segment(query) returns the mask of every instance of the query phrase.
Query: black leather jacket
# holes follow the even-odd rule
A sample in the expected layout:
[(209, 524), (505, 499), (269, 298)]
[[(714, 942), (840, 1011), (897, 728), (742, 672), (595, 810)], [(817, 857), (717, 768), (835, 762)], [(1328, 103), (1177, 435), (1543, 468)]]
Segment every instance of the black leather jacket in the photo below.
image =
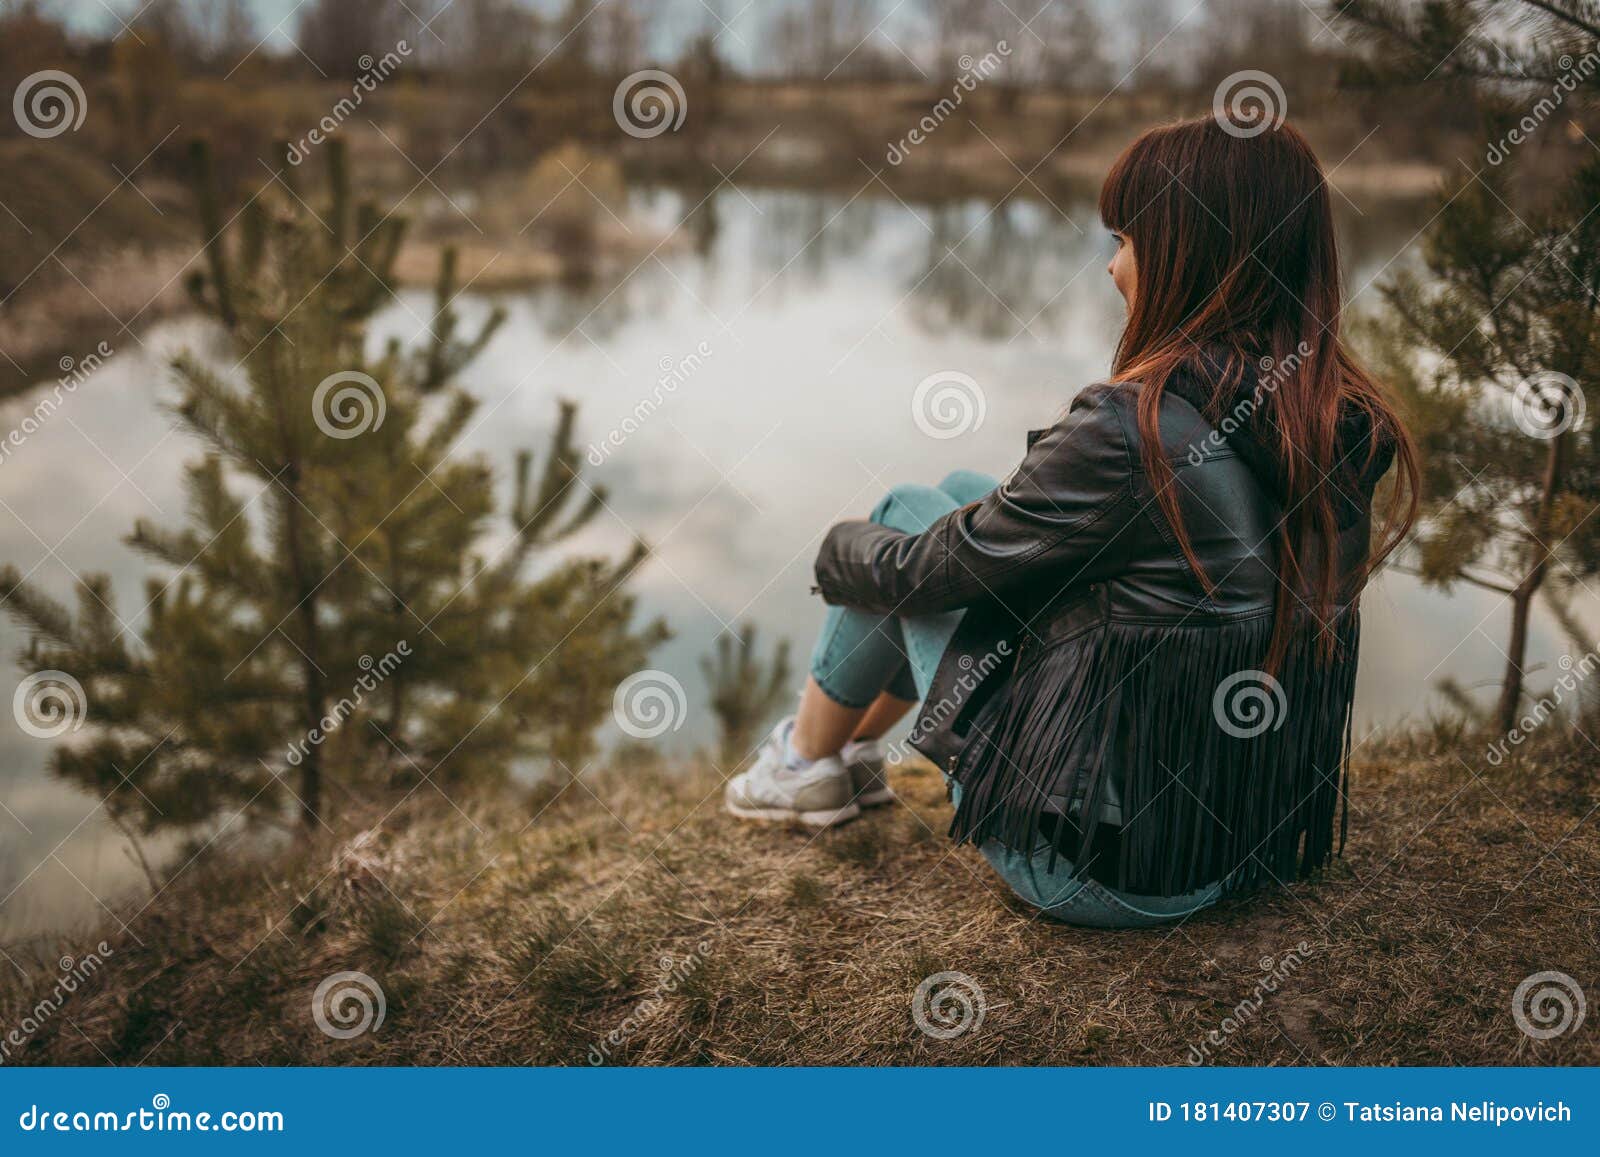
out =
[[(1298, 629), (1288, 657), (1276, 673), (1263, 671), (1276, 598), (1275, 535), (1283, 513), (1271, 480), (1240, 455), (1239, 433), (1226, 437), (1171, 385), (1163, 394), (1159, 428), (1190, 541), (1213, 587), (1209, 594), (1186, 562), (1141, 465), (1136, 385), (1112, 384), (1082, 390), (1058, 425), (1029, 434), (1026, 457), (996, 491), (913, 536), (867, 522), (845, 522), (829, 531), (816, 562), (817, 585), (826, 602), (907, 616), (966, 608), (912, 731), (911, 742), (964, 788), (951, 834), (1029, 851), (1048, 844), (1088, 873), (1140, 894), (1177, 895), (1220, 879), (1232, 890), (1309, 871), (1327, 860), (1342, 783), (1359, 628), (1354, 596), (1327, 621), (1337, 643), (1332, 662), (1317, 657), (1315, 625)], [(1340, 541), (1339, 571), (1353, 575), (1367, 558), (1371, 477), (1366, 477)]]

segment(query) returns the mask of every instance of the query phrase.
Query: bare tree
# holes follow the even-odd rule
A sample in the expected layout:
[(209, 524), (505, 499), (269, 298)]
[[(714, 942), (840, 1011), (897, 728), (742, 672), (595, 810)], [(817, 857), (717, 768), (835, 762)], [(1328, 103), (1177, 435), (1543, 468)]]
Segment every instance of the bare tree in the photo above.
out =
[(636, 0), (614, 0), (592, 18), (598, 27), (595, 36), (596, 67), (613, 77), (626, 75), (642, 67), (648, 49), (650, 28), (654, 12), (650, 6), (641, 4)]
[(473, 82), (482, 80), (504, 92), (505, 85), (522, 77), (537, 58), (534, 54), (538, 33), (536, 14), (515, 0), (455, 0), (449, 7), (441, 9), (428, 27), (438, 33), (443, 46), (437, 46), (443, 66)]
[(1047, 10), (1034, 24), (1045, 44), (1043, 52), (1044, 66), (1039, 82), (1041, 86), (1101, 94), (1107, 91), (1116, 83), (1118, 75), (1105, 51), (1106, 30), (1087, 2), (1068, 3), (1058, 0), (1057, 4)]
[(582, 71), (592, 68), (595, 61), (594, 49), (597, 27), (595, 20), (596, 0), (568, 0), (558, 19), (555, 28), (558, 46), (556, 53), (561, 61)]
[(1195, 82), (1207, 93), (1224, 77), (1246, 68), (1268, 72), (1286, 91), (1291, 111), (1304, 107), (1314, 93), (1328, 92), (1336, 80), (1338, 65), (1333, 53), (1341, 47), (1338, 40), (1315, 23), (1312, 12), (1297, 5), (1283, 5), (1271, 0), (1214, 0), (1207, 8), (1208, 19), (1199, 38), (1185, 38), (1198, 46), (1195, 67)]
[(130, 27), (139, 40), (155, 42), (175, 59), (193, 61), (201, 57), (201, 42), (196, 22), (183, 0), (149, 0), (135, 11), (130, 20)]
[(1119, 19), (1125, 20), (1133, 34), (1133, 58), (1123, 82), (1149, 89), (1169, 88), (1174, 79), (1173, 59), (1176, 53), (1173, 32), (1184, 19), (1183, 14), (1174, 14), (1170, 0), (1128, 0), (1119, 7)]
[(296, 36), (299, 49), (328, 76), (349, 77), (361, 73), (360, 59), (363, 55), (377, 58), (388, 52), (405, 33), (405, 22), (410, 20), (403, 9), (388, 0), (315, 0), (301, 11)]
[[(1003, 7), (988, 0), (924, 0), (924, 11), (934, 31), (935, 58), (931, 77), (943, 86), (953, 81), (961, 74), (959, 60), (963, 53), (978, 57), (992, 50), (997, 39), (1004, 38), (1005, 34), (997, 31), (996, 14), (1010, 20)], [(1020, 27), (1013, 19), (1012, 27)]]
[(259, 39), (255, 19), (248, 0), (191, 0), (192, 23), (201, 57), (209, 67), (227, 71), (254, 48)]
[(799, 80), (807, 73), (809, 62), (808, 50), (804, 40), (806, 24), (804, 14), (791, 9), (781, 8), (773, 11), (768, 20), (765, 40), (772, 54), (772, 66), (778, 75), (789, 81)]
[(810, 73), (813, 77), (854, 76), (869, 70), (877, 49), (867, 43), (877, 22), (871, 0), (811, 0), (810, 13), (803, 28)]

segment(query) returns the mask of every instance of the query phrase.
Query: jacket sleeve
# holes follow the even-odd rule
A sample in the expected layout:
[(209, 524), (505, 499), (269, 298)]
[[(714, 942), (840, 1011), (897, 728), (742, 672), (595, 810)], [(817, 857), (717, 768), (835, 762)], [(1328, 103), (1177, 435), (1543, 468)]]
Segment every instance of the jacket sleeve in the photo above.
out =
[(922, 534), (907, 534), (867, 521), (840, 522), (827, 533), (816, 561), (817, 586), (826, 602), (882, 613), (929, 614), (963, 607), (990, 595), (1001, 596), (1025, 582), (1047, 582), (1063, 586), (1116, 571), (1116, 539), (1127, 527), (1133, 496), (1132, 461), (1120, 411), (1127, 387), (1099, 384), (1078, 394), (1064, 419), (1037, 438), (1016, 470), (986, 498), (942, 517)]

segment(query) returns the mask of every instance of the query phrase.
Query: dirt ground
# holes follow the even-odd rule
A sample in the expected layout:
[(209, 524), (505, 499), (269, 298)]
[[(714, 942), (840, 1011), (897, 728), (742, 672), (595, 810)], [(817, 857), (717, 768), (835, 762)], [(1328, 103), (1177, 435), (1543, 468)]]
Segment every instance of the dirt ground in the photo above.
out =
[[(1591, 993), (1600, 991), (1600, 826), (1595, 753), (1576, 736), (1557, 737), (1492, 769), (1470, 737), (1420, 736), (1364, 750), (1352, 791), (1351, 837), (1343, 859), (1318, 880), (1225, 904), (1163, 931), (1097, 932), (1050, 923), (1008, 896), (973, 849), (950, 847), (943, 790), (931, 768), (896, 769), (899, 802), (826, 834), (736, 824), (719, 811), (721, 777), (710, 770), (617, 769), (559, 790), (448, 805), (426, 786), (366, 831), (267, 864), (206, 851), (120, 928), (106, 928), (102, 967), (57, 1009), (42, 1009), (64, 954), (82, 957), (86, 945), (35, 946), (32, 976), (0, 997), (4, 1024), (42, 1012), (11, 1063), (294, 1064), (1600, 1064), (1600, 1017), (1540, 1041), (1519, 1029), (1512, 996), (1527, 977), (1557, 971)], [(1533, 1028), (1559, 1023), (1561, 993), (1536, 980), (1523, 1005)], [(360, 973), (368, 999), (339, 991), (337, 973)], [(321, 1020), (364, 1031), (343, 1040), (318, 1029)]]

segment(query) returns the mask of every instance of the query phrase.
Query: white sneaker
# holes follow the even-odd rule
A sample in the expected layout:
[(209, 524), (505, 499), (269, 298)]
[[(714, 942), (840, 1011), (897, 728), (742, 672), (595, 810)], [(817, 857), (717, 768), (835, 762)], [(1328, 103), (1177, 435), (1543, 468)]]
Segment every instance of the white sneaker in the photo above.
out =
[(892, 802), (895, 797), (888, 785), (885, 770), (885, 748), (881, 739), (851, 741), (840, 753), (841, 760), (846, 766), (852, 781), (852, 795), (857, 805), (862, 808), (876, 807)]
[(728, 781), (725, 790), (725, 810), (738, 817), (755, 820), (798, 821), (811, 827), (826, 828), (858, 818), (861, 808), (854, 802), (851, 776), (838, 756), (821, 757), (802, 768), (789, 767), (786, 760), (787, 734), (793, 723), (792, 718), (781, 721), (758, 751), (754, 764)]

